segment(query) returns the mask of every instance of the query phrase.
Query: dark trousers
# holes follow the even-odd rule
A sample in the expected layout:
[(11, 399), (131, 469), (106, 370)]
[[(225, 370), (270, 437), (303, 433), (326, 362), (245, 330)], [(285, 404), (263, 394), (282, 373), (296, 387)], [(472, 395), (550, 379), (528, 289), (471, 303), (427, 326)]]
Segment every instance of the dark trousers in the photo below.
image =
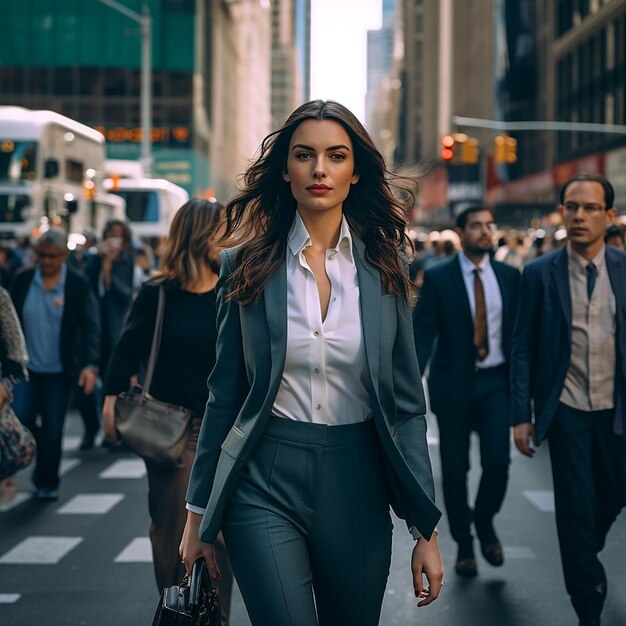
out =
[(565, 583), (573, 605), (580, 619), (599, 619), (606, 595), (607, 583), (604, 569), (597, 554), (603, 549), (608, 531), (625, 504), (626, 494), (626, 439), (613, 433), (613, 410), (591, 412), (581, 411), (560, 404), (548, 432), (554, 486), (556, 519)]
[(260, 626), (378, 626), (391, 558), (392, 526), (377, 437), (372, 422), (335, 426), (305, 423), (272, 417), (255, 452), (244, 469), (226, 510), (222, 528), (235, 575), (252, 624)]
[[(70, 386), (65, 373), (45, 374), (29, 371), (29, 380), (15, 385), (13, 408), (20, 421), (34, 434), (37, 444), (36, 462), (33, 477), (33, 482), (37, 488), (57, 489), (59, 482), (59, 471), (62, 449), (63, 426), (67, 409)], [(40, 416), (40, 423), (36, 420)]]
[[(187, 448), (184, 453), (184, 467), (171, 469), (147, 460), (145, 462), (147, 470), (149, 491), (148, 496), (149, 511), (151, 519), (149, 534), (152, 548), (154, 572), (158, 589), (179, 584), (185, 572), (179, 553), (179, 547), (187, 517), (185, 497), (192, 465), (194, 460), (200, 419), (194, 421), (194, 426)], [(214, 582), (219, 594), (221, 614), (221, 626), (228, 626), (229, 620), (233, 575), (221, 532), (214, 546), (218, 563), (223, 578), (218, 582)]]
[[(461, 409), (438, 412), (437, 417), (439, 428), (444, 500), (452, 538), (464, 549), (469, 550), (472, 542), (471, 524), (474, 520), (479, 539), (489, 542), (494, 540), (492, 522), (494, 516), (500, 509), (506, 492), (510, 459), (510, 420), (508, 387), (505, 367), (499, 367), (475, 372), (473, 396), (467, 406)], [(482, 473), (476, 499), (472, 508), (468, 502), (467, 476), (470, 466), (469, 454), (470, 444), (470, 435), (473, 430), (479, 434)]]

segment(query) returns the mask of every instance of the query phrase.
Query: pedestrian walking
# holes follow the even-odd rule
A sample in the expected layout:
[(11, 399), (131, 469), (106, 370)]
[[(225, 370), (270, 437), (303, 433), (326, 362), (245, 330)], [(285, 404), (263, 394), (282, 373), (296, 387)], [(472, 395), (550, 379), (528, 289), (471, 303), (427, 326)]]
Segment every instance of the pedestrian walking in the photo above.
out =
[[(195, 198), (182, 206), (174, 218), (161, 262), (161, 274), (142, 285), (115, 350), (105, 377), (103, 417), (105, 434), (113, 442), (118, 441), (115, 426), (115, 407), (118, 394), (128, 389), (131, 377), (145, 369), (149, 358), (157, 313), (159, 290), (163, 289), (165, 295), (160, 345), (149, 393), (161, 401), (188, 408), (195, 416), (181, 468), (170, 468), (146, 459), (149, 489), (150, 535), (156, 581), (159, 590), (179, 583), (184, 573), (178, 550), (186, 519), (185, 494), (195, 453), (198, 434), (208, 395), (206, 380), (215, 363), (216, 325), (216, 300), (215, 287), (219, 271), (219, 252), (215, 240), (222, 223), (222, 213), (218, 202)], [(219, 584), (223, 626), (228, 624), (232, 576), (221, 536), (218, 540), (218, 559), (223, 576)]]
[[(212, 547), (220, 527), (253, 626), (372, 626), (378, 622), (390, 564), (392, 531), (388, 504), (420, 535), (412, 555), (413, 583), (419, 606), (427, 605), (439, 595), (443, 572), (434, 526), (441, 515), (434, 504), (434, 489), (426, 439), (425, 404), (412, 343), (408, 265), (400, 254), (406, 243), (406, 213), (391, 193), (384, 162), (364, 127), (346, 108), (336, 102), (315, 100), (296, 109), (281, 128), (264, 139), (259, 155), (246, 172), (242, 192), (227, 205), (226, 237), (234, 236), (239, 247), (223, 251), (218, 294), (217, 362), (209, 380), (209, 397), (187, 495), (189, 513), (180, 551), (188, 571), (197, 557), (204, 556), (212, 576), (220, 578)], [(429, 579), (429, 588), (423, 586), (422, 573)]]
[(607, 577), (598, 555), (604, 546), (607, 533), (624, 505), (626, 489), (626, 440), (624, 436), (624, 405), (626, 390), (624, 364), (626, 357), (626, 253), (605, 245), (603, 238), (606, 228), (616, 216), (613, 187), (606, 178), (595, 174), (579, 174), (565, 183), (560, 196), (560, 210), (568, 238), (567, 246), (527, 265), (523, 273), (520, 298), (522, 302), (516, 322), (513, 340), (511, 368), (513, 418), (515, 444), (523, 455), (533, 456), (534, 446), (548, 438), (554, 487), (557, 526), (565, 584), (581, 626), (598, 626), (607, 591)]
[[(472, 577), (477, 575), (472, 528), (473, 523), (484, 557), (492, 566), (501, 566), (504, 560), (503, 548), (494, 526), (494, 519), (504, 500), (508, 480), (510, 419), (508, 371), (511, 335), (516, 312), (519, 275), (518, 270), (491, 258), (494, 217), (490, 210), (475, 205), (458, 215), (456, 231), (460, 237), (462, 250), (450, 260), (425, 271), (422, 289), (413, 316), (415, 346), (422, 373), (430, 362), (428, 385), (431, 408), (436, 415), (439, 428), (444, 500), (451, 534), (458, 547), (455, 571), (459, 576)], [(473, 506), (468, 503), (467, 476), (469, 469), (470, 434), (474, 431), (479, 435), (482, 472), (478, 491)]]
[(23, 328), (30, 360), (28, 366), (29, 380), (15, 385), (13, 407), (17, 416), (35, 436), (37, 443), (37, 453), (33, 481), (41, 500), (57, 500), (63, 428), (70, 389), (78, 383), (87, 395), (93, 393), (98, 372), (100, 328), (96, 302), (87, 280), (66, 265), (68, 254), (66, 235), (61, 231), (49, 230), (40, 236), (35, 245), (37, 266), (18, 273), (13, 280), (11, 295)]

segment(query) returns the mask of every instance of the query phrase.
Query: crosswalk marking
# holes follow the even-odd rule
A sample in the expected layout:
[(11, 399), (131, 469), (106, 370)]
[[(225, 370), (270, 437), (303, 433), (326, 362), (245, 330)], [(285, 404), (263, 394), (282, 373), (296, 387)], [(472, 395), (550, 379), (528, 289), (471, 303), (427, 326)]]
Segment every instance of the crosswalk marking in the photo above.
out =
[(66, 459), (62, 459), (59, 470), (59, 475), (63, 475), (67, 473), (77, 466), (81, 463), (80, 459), (74, 458), (68, 458)]
[(83, 541), (83, 537), (62, 537), (40, 536), (32, 536), (23, 540), (6, 553), (0, 559), (0, 564), (57, 564), (62, 558)]
[(542, 512), (555, 512), (554, 495), (553, 491), (547, 490), (524, 490), (522, 493), (528, 500)]
[(537, 555), (535, 553), (530, 547), (524, 546), (504, 546), (504, 552), (507, 559), (530, 560), (537, 559)]
[(24, 492), (19, 492), (8, 502), (0, 504), (0, 512), (5, 512), (10, 510), (19, 505), (25, 501), (30, 499), (33, 495), (32, 493)]
[(106, 479), (133, 478), (141, 478), (145, 476), (146, 470), (144, 462), (140, 459), (129, 459), (125, 460), (119, 460), (115, 462), (99, 474), (99, 478)]
[(152, 550), (149, 538), (143, 537), (139, 537), (134, 539), (115, 557), (114, 561), (118, 563), (152, 563)]
[(80, 445), (81, 440), (81, 436), (63, 436), (62, 450), (65, 452), (78, 450)]
[(118, 503), (124, 498), (124, 494), (77, 494), (55, 512), (59, 514), (106, 514)]
[(0, 604), (11, 604), (17, 602), (22, 595), (18, 593), (0, 593)]

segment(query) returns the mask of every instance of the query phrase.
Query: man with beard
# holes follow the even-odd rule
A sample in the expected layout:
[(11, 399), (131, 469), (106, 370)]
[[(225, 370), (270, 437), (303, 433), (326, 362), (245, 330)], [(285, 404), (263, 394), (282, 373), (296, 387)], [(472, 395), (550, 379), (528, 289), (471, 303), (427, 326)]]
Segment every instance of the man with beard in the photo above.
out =
[[(478, 575), (471, 526), (473, 522), (484, 558), (493, 566), (503, 565), (503, 547), (495, 531), (493, 520), (502, 505), (508, 481), (510, 420), (508, 370), (511, 334), (515, 317), (520, 276), (517, 269), (493, 260), (490, 255), (495, 219), (490, 210), (475, 205), (458, 214), (456, 230), (463, 250), (449, 260), (425, 272), (423, 286), (413, 317), (415, 343), (421, 371), (430, 363), (428, 384), (431, 408), (438, 418), (444, 497), (451, 535), (459, 546), (455, 570), (459, 576), (472, 577)], [(468, 504), (467, 474), (469, 470), (470, 433), (476, 431), (480, 439), (482, 475), (474, 506)]]

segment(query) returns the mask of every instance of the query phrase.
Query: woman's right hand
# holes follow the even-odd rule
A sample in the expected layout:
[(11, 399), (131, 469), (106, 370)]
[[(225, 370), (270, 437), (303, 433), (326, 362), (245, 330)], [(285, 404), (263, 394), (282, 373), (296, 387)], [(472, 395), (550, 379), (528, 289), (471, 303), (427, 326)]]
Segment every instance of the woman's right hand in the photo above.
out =
[(190, 574), (194, 563), (198, 558), (202, 556), (206, 563), (211, 578), (217, 581), (221, 581), (221, 574), (217, 564), (213, 545), (202, 542), (199, 537), (199, 527), (203, 516), (188, 510), (187, 515), (187, 519), (179, 548), (179, 553), (181, 557), (187, 573)]
[(103, 428), (106, 438), (114, 444), (119, 444), (118, 434), (115, 425), (115, 408), (117, 399), (117, 395), (106, 395), (104, 401), (102, 410)]

